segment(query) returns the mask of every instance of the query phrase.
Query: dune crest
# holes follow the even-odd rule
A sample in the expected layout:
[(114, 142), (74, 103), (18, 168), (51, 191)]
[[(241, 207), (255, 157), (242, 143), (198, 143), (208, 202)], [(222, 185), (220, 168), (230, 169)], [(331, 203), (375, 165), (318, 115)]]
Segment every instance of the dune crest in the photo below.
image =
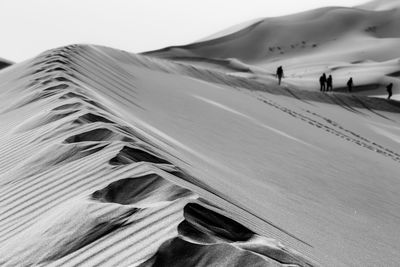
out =
[[(1, 209), (0, 216), (0, 266), (159, 266), (168, 263), (179, 266), (208, 264), (212, 262), (221, 266), (284, 266), (292, 264), (299, 266), (315, 266), (312, 261), (272, 239), (265, 238), (232, 219), (235, 215), (220, 207), (221, 214), (199, 196), (207, 197), (215, 194), (206, 191), (210, 188), (179, 166), (187, 166), (179, 156), (171, 154), (172, 148), (163, 140), (157, 138), (140, 124), (126, 121), (124, 111), (103, 96), (111, 92), (123, 99), (133, 101), (132, 105), (139, 110), (146, 110), (136, 98), (139, 93), (135, 88), (140, 70), (159, 68), (166, 71), (166, 66), (161, 64), (148, 65), (148, 59), (136, 60), (134, 54), (127, 58), (133, 62), (117, 61), (125, 52), (100, 47), (75, 45), (48, 51), (31, 60), (15, 65), (12, 71), (0, 74), (2, 82), (0, 115), (4, 123), (0, 124), (1, 147), (10, 154), (1, 159), (0, 170)], [(124, 64), (139, 66), (137, 73), (124, 70)], [(176, 262), (176, 257), (181, 257), (180, 263)], [(135, 112), (131, 112), (132, 117), (134, 122)], [(131, 96), (125, 99), (124, 94)]]

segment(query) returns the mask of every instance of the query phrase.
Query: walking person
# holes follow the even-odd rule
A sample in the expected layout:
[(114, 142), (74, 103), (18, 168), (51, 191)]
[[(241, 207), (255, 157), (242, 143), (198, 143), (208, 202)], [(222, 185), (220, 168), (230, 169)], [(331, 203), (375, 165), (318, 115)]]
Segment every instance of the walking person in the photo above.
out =
[(333, 80), (331, 75), (330, 74), (326, 81), (327, 87), (326, 86), (326, 91), (329, 91), (329, 88), (331, 92), (333, 89)]
[(323, 92), (325, 91), (326, 87), (326, 79), (327, 81), (326, 76), (326, 75), (327, 74), (323, 73), (319, 80), (320, 84), (320, 91)]
[(386, 88), (388, 93), (388, 98), (387, 99), (389, 100), (391, 98), (392, 94), (393, 83), (390, 83), (389, 86), (388, 84)]
[(281, 84), (281, 80), (284, 75), (282, 66), (280, 66), (277, 68), (276, 75), (278, 78), (278, 82), (279, 86)]
[(347, 83), (348, 92), (352, 92), (353, 84), (353, 80), (351, 76)]

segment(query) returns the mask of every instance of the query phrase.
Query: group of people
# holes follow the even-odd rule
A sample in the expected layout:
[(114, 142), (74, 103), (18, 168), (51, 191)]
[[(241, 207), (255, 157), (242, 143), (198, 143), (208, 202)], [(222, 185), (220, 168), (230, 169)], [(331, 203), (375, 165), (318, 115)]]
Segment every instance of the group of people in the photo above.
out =
[[(323, 92), (333, 91), (333, 80), (332, 75), (329, 75), (328, 78), (324, 72), (320, 77), (319, 79), (320, 87), (320, 91)], [(280, 86), (282, 78), (284, 77), (283, 68), (282, 66), (277, 67), (276, 76), (278, 79), (278, 83)], [(354, 78), (350, 77), (346, 84), (347, 86), (348, 92), (352, 92), (353, 86), (353, 79)], [(386, 87), (388, 94), (388, 99), (390, 99), (392, 95), (393, 83), (388, 84)]]
[(333, 91), (333, 80), (332, 75), (329, 75), (327, 78), (325, 73), (324, 73), (320, 76), (319, 80), (320, 84), (320, 91), (324, 92), (327, 91)]
[[(329, 75), (329, 77), (326, 77), (326, 74), (324, 73), (320, 76), (319, 80), (320, 84), (320, 91), (324, 92), (325, 91), (333, 91), (333, 80), (332, 75)], [(354, 78), (350, 77), (346, 84), (349, 92), (352, 92), (353, 86), (353, 79)]]

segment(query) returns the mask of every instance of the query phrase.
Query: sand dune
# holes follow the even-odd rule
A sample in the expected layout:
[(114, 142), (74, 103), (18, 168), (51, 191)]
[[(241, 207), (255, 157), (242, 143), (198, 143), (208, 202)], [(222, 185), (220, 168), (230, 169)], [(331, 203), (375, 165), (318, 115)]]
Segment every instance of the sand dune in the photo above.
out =
[[(400, 152), (399, 101), (382, 99), (385, 84), (394, 82), (395, 99), (399, 97), (400, 58), (399, 1), (378, 1), (352, 8), (329, 7), (284, 17), (261, 19), (239, 25), (193, 44), (154, 51), (138, 55), (110, 48), (91, 45), (73, 45), (54, 49), (0, 71), (0, 266), (399, 266), (400, 186), (399, 174)], [(322, 71), (334, 76), (334, 93), (320, 93), (316, 80)], [(274, 74), (277, 65), (283, 65), (286, 73), (282, 86), (278, 86)], [(345, 84), (349, 75), (355, 79), (354, 93), (347, 93)]]
[(372, 265), (395, 266), (399, 262), (397, 238), (400, 184), (397, 178), (400, 163), (398, 117), (400, 107), (396, 101), (343, 94), (330, 94), (278, 87), (273, 80), (268, 83), (225, 73), (223, 69), (218, 70), (144, 56), (98, 46), (75, 45), (48, 51), (31, 60), (17, 64), (0, 72), (0, 144), (2, 156), (0, 160), (0, 262), (2, 266), (207, 266), (329, 266)]
[[(1, 190), (0, 241), (0, 262), (2, 266), (99, 266), (163, 266), (167, 263), (184, 266), (197, 265), (241, 266), (245, 265), (280, 266), (284, 264), (313, 265), (310, 260), (274, 240), (264, 239), (241, 224), (227, 217), (234, 215), (224, 211), (226, 216), (217, 212), (199, 197), (207, 191), (207, 187), (173, 162), (182, 162), (161, 139), (157, 139), (139, 124), (126, 122), (115, 102), (109, 102), (101, 92), (105, 90), (114, 95), (111, 100), (125, 101), (137, 99), (135, 88), (135, 74), (125, 69), (125, 63), (111, 58), (127, 55), (115, 50), (85, 46), (72, 46), (49, 51), (32, 60), (21, 63), (1, 73), (1, 144), (2, 148), (0, 186)], [(141, 65), (147, 63), (132, 55), (130, 59)], [(139, 101), (132, 106), (142, 109)], [(135, 111), (127, 109), (130, 114), (135, 117)], [(128, 99), (123, 94), (131, 94)]]
[[(346, 87), (347, 80), (352, 77), (363, 93), (372, 96), (382, 96), (386, 93), (384, 87), (391, 82), (395, 82), (394, 94), (397, 100), (399, 96), (400, 83), (389, 74), (399, 71), (400, 46), (400, 5), (398, 1), (373, 1), (362, 6), (351, 8), (334, 7), (324, 8), (282, 17), (259, 19), (249, 26), (242, 28), (235, 32), (230, 29), (226, 30), (226, 35), (217, 34), (215, 38), (183, 46), (169, 47), (161, 50), (148, 52), (144, 54), (181, 61), (189, 60), (193, 64), (202, 65), (208, 58), (207, 62), (234, 58), (253, 71), (252, 78), (262, 80), (273, 75), (277, 67), (283, 64), (289, 85), (305, 90), (318, 90), (318, 77), (324, 72), (334, 75), (334, 85), (338, 88)], [(373, 68), (371, 64), (365, 64), (365, 60), (377, 64), (378, 68)], [(235, 69), (225, 71), (238, 73), (243, 71)], [(370, 89), (372, 84), (377, 84), (378, 88)], [(345, 66), (345, 72), (338, 66)]]
[(359, 6), (360, 8), (374, 10), (378, 11), (380, 10), (384, 10), (395, 9), (399, 7), (399, 5), (398, 1), (394, 0), (374, 0), (370, 1), (365, 4)]

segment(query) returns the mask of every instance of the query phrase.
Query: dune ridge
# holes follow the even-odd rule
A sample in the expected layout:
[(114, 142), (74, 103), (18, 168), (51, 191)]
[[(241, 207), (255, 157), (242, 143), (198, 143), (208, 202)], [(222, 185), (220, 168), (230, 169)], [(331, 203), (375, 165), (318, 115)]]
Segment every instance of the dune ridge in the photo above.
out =
[(90, 45), (74, 45), (47, 51), (37, 57), (0, 72), (0, 145), (2, 156), (0, 160), (0, 261), (2, 265), (75, 266), (161, 266), (164, 262), (172, 265), (267, 266), (323, 266), (376, 265), (395, 266), (398, 261), (398, 240), (394, 234), (398, 229), (399, 183), (397, 178), (399, 159), (398, 101), (340, 93), (330, 94), (301, 90), (287, 84), (279, 88), (273, 79), (260, 80), (191, 63), (129, 53), (110, 48)]
[[(222, 216), (195, 192), (202, 192), (191, 176), (172, 162), (182, 162), (136, 125), (127, 123), (116, 107), (108, 102), (96, 90), (121, 86), (120, 94), (127, 94), (135, 101), (135, 90), (129, 90), (126, 81), (117, 79), (116, 72), (135, 84), (135, 76), (108, 60), (108, 65), (115, 65), (106, 72), (104, 67), (95, 69), (107, 58), (108, 49), (103, 50), (104, 56), (92, 56), (99, 53), (99, 48), (88, 46), (69, 46), (46, 52), (31, 60), (17, 65), (10, 71), (0, 74), (3, 83), (1, 90), (2, 105), (0, 115), (5, 122), (0, 125), (1, 138), (0, 143), (7, 156), (1, 158), (0, 171), (1, 206), (0, 225), (0, 265), (5, 266), (95, 266), (163, 266), (166, 262), (178, 266), (215, 264), (219, 266), (314, 266), (313, 261), (276, 241), (257, 234), (227, 216), (234, 216), (227, 211)], [(89, 74), (102, 75), (103, 80), (97, 80)], [(133, 103), (141, 110), (140, 103)]]

